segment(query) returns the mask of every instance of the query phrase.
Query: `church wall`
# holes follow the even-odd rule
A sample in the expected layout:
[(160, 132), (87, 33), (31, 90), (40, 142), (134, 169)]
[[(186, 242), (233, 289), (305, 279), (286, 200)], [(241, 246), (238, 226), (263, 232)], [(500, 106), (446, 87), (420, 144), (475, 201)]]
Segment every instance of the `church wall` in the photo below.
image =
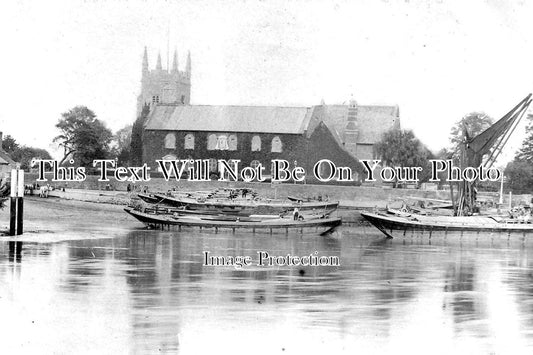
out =
[[(324, 124), (319, 124), (308, 139), (304, 134), (286, 134), (223, 132), (181, 131), (145, 130), (143, 138), (144, 146), (143, 159), (153, 171), (158, 171), (156, 160), (172, 154), (178, 159), (241, 159), (240, 168), (248, 166), (255, 160), (261, 162), (265, 168), (266, 174), (270, 174), (270, 162), (274, 159), (283, 159), (289, 161), (292, 169), (295, 163), (305, 169), (308, 182), (314, 182), (313, 168), (317, 161), (324, 159), (328, 159), (332, 161), (338, 166), (350, 167), (354, 172), (354, 177), (357, 181), (356, 173), (361, 167), (357, 160), (346, 151), (340, 147), (330, 131)], [(208, 135), (214, 133), (229, 135), (233, 134), (237, 136), (237, 150), (207, 150)], [(283, 146), (282, 153), (271, 152), (272, 139), (277, 136), (281, 139)], [(175, 133), (176, 145), (175, 149), (165, 148), (165, 138), (168, 133)], [(195, 141), (194, 150), (185, 149), (185, 138), (186, 134), (193, 134)], [(252, 138), (257, 135), (261, 137), (261, 151), (252, 151)]]
[[(157, 163), (154, 161), (170, 154), (176, 156), (177, 159), (223, 159), (227, 160), (234, 159), (241, 159), (240, 167), (244, 167), (249, 166), (252, 161), (256, 160), (262, 163), (265, 168), (267, 173), (270, 173), (270, 161), (274, 159), (284, 159), (289, 161), (293, 167), (294, 161), (301, 162), (306, 161), (305, 157), (307, 141), (303, 135), (291, 134), (281, 134), (226, 132), (182, 131), (145, 130), (143, 137), (143, 162), (147, 163), (153, 171), (157, 171)], [(208, 135), (213, 134), (237, 135), (237, 150), (208, 150)], [(165, 138), (168, 133), (174, 133), (176, 138), (176, 149), (165, 148)], [(271, 152), (273, 138), (277, 136), (280, 138), (282, 143), (282, 152)], [(194, 150), (189, 149), (185, 149), (185, 136), (193, 133), (195, 142)], [(261, 137), (261, 151), (252, 151), (252, 138), (257, 135)]]
[[(354, 174), (354, 180), (357, 180), (357, 173), (362, 171), (362, 167), (358, 160), (340, 146), (339, 145), (328, 128), (324, 123), (320, 123), (311, 135), (309, 139), (309, 143), (306, 155), (308, 161), (307, 165), (310, 166), (307, 176), (312, 176), (312, 170), (311, 170), (315, 163), (323, 159), (331, 160), (338, 167), (347, 167), (351, 168)], [(325, 175), (329, 173), (329, 171), (325, 171)]]

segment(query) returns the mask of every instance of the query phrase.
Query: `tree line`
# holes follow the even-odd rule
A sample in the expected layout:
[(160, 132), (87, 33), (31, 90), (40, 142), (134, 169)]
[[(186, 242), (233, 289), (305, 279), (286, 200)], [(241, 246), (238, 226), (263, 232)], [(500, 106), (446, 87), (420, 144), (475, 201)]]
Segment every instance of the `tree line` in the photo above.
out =
[[(449, 138), (450, 146), (442, 149), (435, 154), (430, 151), (414, 134), (411, 130), (392, 130), (384, 134), (380, 142), (376, 146), (376, 153), (387, 166), (421, 166), (426, 172), (430, 159), (453, 159), (458, 166), (460, 147), (465, 138), (464, 136), (465, 128), (471, 138), (478, 135), (493, 124), (494, 120), (483, 112), (472, 112), (464, 117), (452, 127)], [(527, 118), (529, 122), (526, 131), (527, 136), (524, 140), (521, 147), (512, 161), (508, 163), (503, 172), (506, 180), (505, 190), (520, 194), (533, 192), (533, 114), (529, 114)], [(479, 185), (485, 189), (497, 191), (500, 184), (487, 182)], [(430, 174), (426, 173), (421, 175), (420, 181), (424, 182), (428, 180)]]

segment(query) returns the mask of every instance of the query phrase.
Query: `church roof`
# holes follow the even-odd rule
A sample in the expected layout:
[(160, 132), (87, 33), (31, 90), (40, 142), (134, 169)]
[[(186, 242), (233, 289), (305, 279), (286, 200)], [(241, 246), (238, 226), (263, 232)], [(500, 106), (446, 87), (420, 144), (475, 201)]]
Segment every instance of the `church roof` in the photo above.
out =
[[(393, 128), (400, 129), (400, 122), (398, 106), (369, 106), (357, 105), (357, 117), (359, 136), (358, 134), (357, 144), (374, 144), (380, 140), (383, 133)], [(332, 124), (335, 129), (342, 138), (344, 134), (348, 113), (348, 105), (326, 105), (325, 119), (327, 123)]]
[(151, 130), (209, 131), (273, 133), (296, 134), (302, 134), (306, 131), (312, 116), (313, 109), (309, 107), (250, 106), (189, 105), (166, 105), (162, 104), (155, 107), (149, 116), (144, 129)]

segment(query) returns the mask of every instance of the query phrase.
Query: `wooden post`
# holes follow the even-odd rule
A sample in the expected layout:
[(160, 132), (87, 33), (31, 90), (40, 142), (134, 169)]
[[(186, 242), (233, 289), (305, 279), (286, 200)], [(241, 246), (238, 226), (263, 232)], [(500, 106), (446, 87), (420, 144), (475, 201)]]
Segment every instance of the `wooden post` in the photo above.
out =
[(17, 208), (16, 201), (16, 197), (11, 197), (10, 200), (10, 230), (9, 234), (10, 236), (14, 236), (15, 235), (16, 223), (16, 206)]
[(17, 235), (21, 235), (23, 232), (23, 207), (24, 185), (24, 171), (22, 170), (16, 169), (17, 175), (17, 211)]
[(19, 235), (23, 234), (23, 197), (18, 197), (17, 200), (17, 235)]
[(10, 229), (9, 233), (12, 237), (16, 234), (19, 235), (23, 233), (23, 206), (24, 184), (24, 170), (14, 169), (11, 171), (10, 212)]

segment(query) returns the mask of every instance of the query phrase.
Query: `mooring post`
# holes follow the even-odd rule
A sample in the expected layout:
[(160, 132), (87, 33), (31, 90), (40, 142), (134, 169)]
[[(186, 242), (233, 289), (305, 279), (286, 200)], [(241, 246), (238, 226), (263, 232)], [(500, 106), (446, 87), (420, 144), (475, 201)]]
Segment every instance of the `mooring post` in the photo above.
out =
[(18, 235), (22, 234), (23, 230), (23, 206), (24, 184), (24, 171), (17, 168), (11, 171), (10, 201), (10, 230), (9, 232), (10, 236)]
[(11, 197), (10, 200), (10, 230), (9, 235), (13, 237), (16, 233), (15, 234), (16, 226), (16, 219), (17, 221), (16, 214), (16, 208), (17, 206), (16, 201), (16, 197)]
[(23, 197), (18, 197), (17, 200), (17, 235), (19, 235), (23, 234)]

